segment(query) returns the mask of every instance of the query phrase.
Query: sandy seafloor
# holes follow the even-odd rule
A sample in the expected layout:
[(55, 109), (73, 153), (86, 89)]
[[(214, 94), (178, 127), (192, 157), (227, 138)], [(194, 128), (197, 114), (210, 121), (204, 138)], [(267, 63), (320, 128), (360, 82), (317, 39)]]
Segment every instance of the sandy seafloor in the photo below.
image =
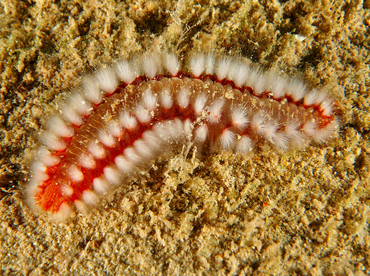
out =
[[(370, 151), (369, 134), (370, 126), (369, 67), (370, 1), (244, 1), (131, 1), (123, 4), (110, 1), (41, 1), (32, 2), (3, 0), (0, 5), (0, 184), (0, 275), (302, 275), (370, 275), (370, 184), (369, 179)], [(28, 166), (38, 142), (38, 134), (49, 116), (84, 72), (123, 57), (153, 49), (158, 50), (174, 50), (183, 58), (193, 51), (208, 51), (246, 57), (266, 68), (282, 70), (290, 76), (298, 76), (314, 87), (325, 87), (342, 106), (341, 127), (338, 137), (323, 145), (313, 144), (303, 150), (293, 150), (285, 153), (277, 152), (267, 145), (258, 146), (247, 158), (228, 153), (211, 154), (196, 158), (185, 150), (169, 159), (159, 161), (102, 202), (102, 206), (86, 216), (79, 215), (63, 223), (57, 224), (35, 214), (24, 204), (23, 197), (29, 174)]]

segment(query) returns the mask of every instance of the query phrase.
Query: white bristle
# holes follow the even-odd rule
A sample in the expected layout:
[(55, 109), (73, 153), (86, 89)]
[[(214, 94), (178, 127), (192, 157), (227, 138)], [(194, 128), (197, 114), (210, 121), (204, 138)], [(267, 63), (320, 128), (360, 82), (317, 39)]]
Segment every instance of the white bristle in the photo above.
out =
[(274, 98), (276, 99), (280, 99), (284, 97), (286, 93), (287, 87), (287, 79), (283, 76), (273, 71), (268, 73), (267, 78), (266, 90), (272, 92)]
[(67, 197), (69, 197), (73, 195), (74, 191), (74, 190), (71, 186), (64, 184), (62, 184), (60, 189), (61, 189), (62, 194)]
[(96, 205), (98, 203), (99, 199), (98, 197), (93, 191), (89, 190), (85, 190), (82, 194), (82, 199), (86, 204), (91, 205)]
[(43, 163), (39, 161), (37, 161), (32, 163), (31, 169), (33, 173), (33, 174), (43, 172), (41, 173), (45, 173), (47, 169), (47, 166)]
[(245, 135), (244, 135), (237, 141), (236, 146), (236, 151), (242, 154), (247, 154), (251, 151), (252, 147), (252, 140), (249, 136)]
[(177, 101), (178, 103), (181, 108), (187, 108), (189, 105), (189, 100), (190, 102), (189, 95), (189, 89), (187, 88), (181, 88), (177, 95)]
[(156, 75), (160, 74), (161, 70), (161, 61), (160, 57), (156, 54), (151, 54), (153, 55), (148, 55), (144, 57), (142, 64), (142, 67), (145, 74), (149, 79), (153, 79)]
[(277, 131), (273, 136), (271, 139), (271, 141), (275, 147), (277, 149), (286, 151), (288, 148), (289, 139), (288, 138), (285, 132)]
[(184, 142), (184, 140), (186, 137), (185, 128), (184, 123), (185, 125), (185, 121), (183, 121), (178, 118), (177, 118), (172, 121), (173, 122), (171, 126), (172, 128), (172, 139), (176, 142), (174, 143)]
[(324, 93), (320, 93), (320, 92), (316, 90), (313, 90), (306, 94), (303, 101), (303, 103), (304, 105), (309, 106), (317, 104), (318, 105), (326, 98), (326, 94)]
[(169, 124), (168, 120), (167, 122), (161, 122), (154, 125), (152, 129), (153, 132), (159, 140), (164, 142), (167, 143), (170, 138), (172, 134), (170, 134), (171, 129), (168, 124)]
[(176, 142), (177, 138), (182, 135), (183, 126), (181, 121), (180, 120), (176, 118), (175, 120), (168, 121), (163, 123), (161, 128), (155, 129), (154, 130), (154, 131), (158, 131), (157, 135), (166, 143)]
[(317, 142), (322, 143), (329, 139), (330, 138), (336, 133), (338, 126), (337, 120), (330, 123), (330, 124), (323, 128), (318, 128), (318, 124), (316, 123), (310, 122), (305, 124), (302, 129), (305, 133), (309, 135)]
[(92, 77), (85, 77), (83, 80), (83, 91), (86, 98), (91, 102), (95, 104), (100, 104), (103, 98), (102, 96), (102, 92), (100, 90), (96, 79)]
[(306, 142), (306, 135), (299, 130), (300, 126), (300, 125), (297, 121), (293, 120), (291, 120), (287, 122), (285, 126), (285, 131), (286, 135), (292, 144), (293, 147), (298, 148), (302, 148), (303, 146)]
[(304, 98), (307, 92), (307, 88), (304, 84), (304, 83), (296, 79), (293, 79), (286, 87), (286, 94), (291, 96), (294, 102), (297, 102), (303, 99)]
[(131, 83), (140, 75), (139, 70), (138, 68), (133, 66), (129, 61), (125, 60), (120, 60), (122, 61), (117, 62), (115, 66), (115, 69), (118, 76), (125, 84), (129, 84)]
[(215, 71), (217, 78), (220, 81), (224, 80), (227, 77), (230, 70), (231, 63), (231, 59), (228, 57), (224, 56), (218, 59)]
[(193, 131), (194, 126), (190, 119), (186, 119), (183, 125), (183, 130), (186, 138), (191, 138), (192, 134), (192, 129)]
[(88, 154), (82, 154), (79, 159), (79, 162), (81, 166), (87, 169), (94, 169), (96, 165), (96, 163), (92, 156)]
[(155, 128), (153, 128), (153, 130), (160, 139), (166, 144), (172, 143), (174, 138), (176, 134), (175, 135), (174, 125), (173, 127), (174, 122), (172, 121), (167, 121), (169, 122), (164, 122), (164, 123)]
[(76, 207), (77, 210), (83, 214), (87, 214), (87, 211), (88, 209), (86, 205), (83, 201), (79, 200), (75, 200), (74, 203)]
[(317, 132), (317, 130), (318, 126), (316, 122), (307, 122), (307, 123), (303, 125), (302, 129), (304, 132), (305, 133), (313, 138), (314, 138)]
[(54, 166), (60, 163), (60, 158), (59, 158), (50, 154), (52, 153), (47, 149), (45, 147), (41, 147), (38, 152), (38, 158), (45, 166), (50, 167)]
[(162, 106), (166, 109), (170, 109), (171, 108), (173, 104), (173, 100), (171, 96), (169, 91), (166, 89), (164, 89), (160, 95), (160, 98)]
[(76, 183), (80, 182), (84, 179), (84, 175), (80, 169), (75, 165), (71, 165), (71, 166), (68, 170), (68, 174), (72, 181)]
[(93, 187), (95, 191), (99, 194), (103, 194), (107, 193), (110, 189), (110, 185), (106, 179), (102, 176), (96, 178), (94, 178), (93, 183)]
[(135, 110), (135, 115), (139, 122), (143, 124), (146, 124), (150, 122), (152, 118), (152, 117), (148, 110), (143, 107), (144, 106), (138, 105)]
[(72, 127), (71, 126), (67, 126), (66, 122), (60, 117), (58, 116), (54, 116), (48, 120), (48, 126), (49, 130), (56, 134), (57, 136), (69, 138), (73, 136), (74, 135), (74, 131)]
[(157, 106), (157, 98), (152, 92), (150, 88), (149, 88), (143, 93), (142, 100), (144, 108), (148, 110), (149, 112), (155, 110)]
[(138, 140), (137, 140), (133, 143), (133, 147), (138, 154), (142, 157), (148, 159), (152, 158), (153, 152), (152, 150), (144, 140), (140, 139)]
[(49, 179), (49, 175), (46, 172), (47, 168), (43, 163), (39, 162), (34, 162), (32, 165), (31, 172), (32, 170), (32, 180), (36, 183), (41, 183)]
[(108, 67), (107, 67), (97, 71), (94, 75), (96, 79), (101, 90), (108, 93), (108, 94), (112, 94), (116, 89), (118, 85), (118, 82), (116, 74), (112, 68)]
[(245, 82), (245, 86), (248, 87), (252, 87), (253, 89), (253, 86), (256, 81), (257, 76), (259, 73), (260, 69), (258, 68), (253, 68), (249, 66), (248, 71), (247, 77)]
[(142, 161), (142, 159), (140, 155), (138, 155), (138, 154), (133, 147), (129, 147), (124, 150), (123, 155), (128, 159), (126, 160), (130, 161), (135, 164), (140, 164)]
[(252, 86), (253, 90), (256, 95), (261, 95), (264, 91), (265, 93), (266, 87), (266, 82), (264, 73), (260, 70), (258, 70), (255, 74), (252, 82)]
[(49, 149), (56, 151), (61, 151), (65, 149), (66, 149), (67, 144), (53, 133), (49, 132), (47, 132), (42, 136), (42, 140), (45, 146)]
[(202, 95), (197, 95), (195, 99), (194, 106), (194, 111), (196, 116), (200, 116), (202, 113), (204, 109), (207, 102), (207, 96), (204, 94), (200, 94)]
[(72, 105), (65, 105), (62, 109), (62, 115), (64, 119), (65, 119), (72, 124), (76, 126), (80, 126), (83, 122), (81, 115), (78, 112)]
[(113, 136), (118, 138), (122, 136), (123, 134), (123, 130), (119, 122), (115, 120), (108, 122), (108, 129), (109, 131)]
[(231, 68), (230, 67), (230, 72), (228, 78), (229, 79), (233, 81), (237, 87), (241, 87), (244, 86), (248, 77), (249, 71), (249, 66), (245, 63), (240, 61), (238, 62), (233, 62)]
[[(173, 131), (172, 130), (173, 135), (172, 136), (175, 141), (178, 142), (179, 139), (183, 140), (184, 137), (185, 139), (185, 135), (184, 122), (178, 118), (177, 118), (173, 120), (173, 127), (172, 125)], [(183, 142), (182, 140), (181, 142)]]
[(106, 153), (104, 147), (97, 141), (92, 141), (94, 142), (90, 142), (88, 146), (88, 150), (92, 155), (95, 158), (99, 160), (104, 159), (106, 157)]
[(275, 136), (277, 132), (278, 127), (279, 127), (277, 123), (273, 121), (267, 121), (267, 122), (263, 124), (263, 128), (261, 130), (262, 133), (260, 134), (263, 134), (266, 140), (270, 140), (268, 141), (273, 142), (275, 138)]
[(333, 106), (332, 101), (328, 99), (325, 99), (320, 105), (320, 109), (322, 110), (322, 114), (325, 116), (330, 116), (332, 114)]
[(162, 143), (160, 139), (153, 131), (149, 130), (150, 131), (145, 131), (142, 135), (144, 141), (145, 139), (145, 141), (152, 150), (153, 151), (157, 152), (162, 150), (161, 145), (162, 147)]
[(104, 130), (105, 131), (100, 131), (98, 135), (100, 142), (107, 147), (111, 148), (115, 146), (117, 141), (112, 134)]
[(219, 122), (222, 116), (222, 110), (224, 103), (224, 101), (220, 99), (216, 99), (210, 107), (209, 110), (209, 114), (208, 121), (213, 124)]
[(244, 130), (249, 122), (249, 119), (245, 111), (238, 107), (234, 107), (231, 113), (231, 121), (232, 125), (236, 127), (240, 130)]
[(91, 112), (93, 109), (90, 103), (78, 92), (73, 92), (69, 97), (67, 101), (67, 105), (69, 105), (73, 106), (80, 116), (87, 116), (91, 114)]
[(190, 60), (190, 68), (192, 72), (195, 77), (198, 77), (202, 75), (205, 69), (205, 58), (204, 54), (199, 53), (194, 55), (193, 55)]
[(122, 175), (120, 171), (115, 167), (117, 166), (106, 166), (103, 170), (104, 176), (108, 182), (114, 185), (119, 185), (122, 181)]
[(260, 113), (255, 113), (252, 118), (250, 123), (251, 125), (252, 130), (254, 130), (257, 134), (262, 135), (264, 135), (265, 121), (266, 120), (264, 116)]
[(119, 116), (119, 120), (122, 125), (124, 128), (129, 130), (132, 131), (137, 127), (137, 122), (136, 118), (126, 111), (125, 111)]
[(321, 128), (323, 129), (318, 129), (313, 137), (315, 141), (319, 143), (323, 143), (329, 139), (333, 134), (333, 132), (332, 131), (325, 128)]
[(178, 56), (173, 53), (167, 53), (164, 60), (165, 62), (165, 66), (167, 70), (171, 75), (173, 77), (177, 75), (180, 69), (181, 64), (178, 58)]
[(36, 205), (35, 196), (41, 192), (42, 192), (42, 189), (38, 187), (36, 183), (35, 183), (32, 178), (31, 180), (29, 183), (29, 184), (26, 189), (26, 201), (33, 210), (40, 211), (43, 209)]
[(208, 75), (213, 75), (214, 73), (215, 67), (214, 69), (215, 65), (215, 58), (212, 54), (208, 54), (205, 58), (205, 74)]
[(326, 94), (324, 91), (320, 91), (318, 95), (318, 96), (314, 102), (314, 105), (319, 105), (327, 99)]
[(199, 143), (203, 143), (207, 140), (208, 134), (208, 129), (207, 125), (200, 125), (195, 131), (195, 141)]
[(135, 164), (134, 164), (128, 160), (125, 156), (121, 155), (118, 155), (115, 159), (114, 161), (117, 167), (121, 172), (125, 174), (129, 174), (132, 173), (135, 167)]
[(44, 172), (33, 172), (32, 182), (33, 180), (36, 183), (41, 183), (49, 179), (49, 175)]
[(233, 148), (235, 139), (236, 139), (236, 134), (228, 129), (224, 129), (226, 130), (223, 130), (221, 135), (219, 139), (220, 139), (221, 148), (227, 150), (229, 150)]
[(253, 90), (256, 95), (260, 95), (263, 91), (264, 93), (264, 88), (266, 83), (265, 80), (264, 75), (261, 70), (260, 68), (254, 69), (250, 68), (245, 85), (248, 87), (252, 87)]
[(52, 219), (56, 221), (63, 221), (68, 218), (71, 214), (72, 213), (72, 209), (70, 207), (67, 203), (62, 203), (60, 207), (59, 208), (58, 212), (57, 212), (52, 215)]
[(339, 127), (339, 123), (337, 118), (336, 118), (324, 128), (323, 127), (323, 132), (325, 129), (326, 133), (322, 133), (322, 136), (326, 138), (323, 139), (328, 140), (330, 138), (331, 138), (337, 134)]

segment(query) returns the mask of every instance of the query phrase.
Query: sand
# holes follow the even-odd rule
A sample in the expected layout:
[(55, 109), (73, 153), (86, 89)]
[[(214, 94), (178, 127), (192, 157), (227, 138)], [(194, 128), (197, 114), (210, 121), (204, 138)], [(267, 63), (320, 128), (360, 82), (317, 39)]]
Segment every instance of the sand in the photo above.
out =
[[(370, 202), (370, 148), (369, 47), (370, 1), (260, 1), (177, 1), (140, 1), (116, 4), (112, 1), (91, 1), (30, 2), (2, 1), (0, 5), (0, 188), (0, 274), (9, 275), (303, 275), (370, 275), (370, 238), (369, 234)], [(23, 195), (29, 176), (29, 164), (38, 142), (38, 134), (52, 112), (78, 81), (78, 77), (105, 63), (152, 49), (174, 51), (184, 58), (193, 51), (205, 50), (246, 57), (266, 68), (282, 70), (290, 76), (298, 76), (313, 86), (326, 87), (342, 107), (341, 128), (337, 138), (323, 145), (314, 144), (303, 150), (295, 150), (284, 153), (277, 152), (267, 145), (259, 147), (246, 157), (225, 153), (203, 155), (199, 159), (187, 148), (171, 158), (160, 161), (123, 186), (103, 202), (101, 207), (86, 216), (79, 215), (63, 223), (57, 224), (33, 213), (24, 203)]]

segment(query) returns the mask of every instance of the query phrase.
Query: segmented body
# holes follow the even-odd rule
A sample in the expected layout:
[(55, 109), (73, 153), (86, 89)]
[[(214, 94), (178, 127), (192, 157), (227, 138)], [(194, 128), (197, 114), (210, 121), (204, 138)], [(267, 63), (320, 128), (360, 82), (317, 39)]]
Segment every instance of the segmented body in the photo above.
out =
[(63, 219), (71, 214), (74, 206), (84, 213), (88, 206), (97, 204), (100, 196), (125, 183), (128, 178), (160, 157), (171, 152), (185, 143), (191, 142), (200, 150), (205, 146), (215, 150), (228, 150), (247, 155), (254, 144), (265, 141), (282, 150), (303, 146), (314, 140), (321, 142), (331, 138), (338, 131), (338, 122), (333, 113), (333, 102), (324, 93), (309, 89), (297, 80), (289, 81), (283, 77), (274, 73), (265, 73), (258, 69), (254, 69), (240, 60), (227, 57), (216, 58), (212, 55), (197, 54), (191, 58), (188, 72), (182, 69), (179, 61), (174, 54), (157, 55), (145, 55), (139, 65), (125, 60), (97, 72), (92, 76), (85, 77), (80, 88), (71, 94), (58, 115), (51, 119), (46, 132), (43, 136), (44, 146), (39, 148), (33, 170), (33, 175), (28, 192), (28, 200), (35, 209), (51, 214), (55, 219)]

